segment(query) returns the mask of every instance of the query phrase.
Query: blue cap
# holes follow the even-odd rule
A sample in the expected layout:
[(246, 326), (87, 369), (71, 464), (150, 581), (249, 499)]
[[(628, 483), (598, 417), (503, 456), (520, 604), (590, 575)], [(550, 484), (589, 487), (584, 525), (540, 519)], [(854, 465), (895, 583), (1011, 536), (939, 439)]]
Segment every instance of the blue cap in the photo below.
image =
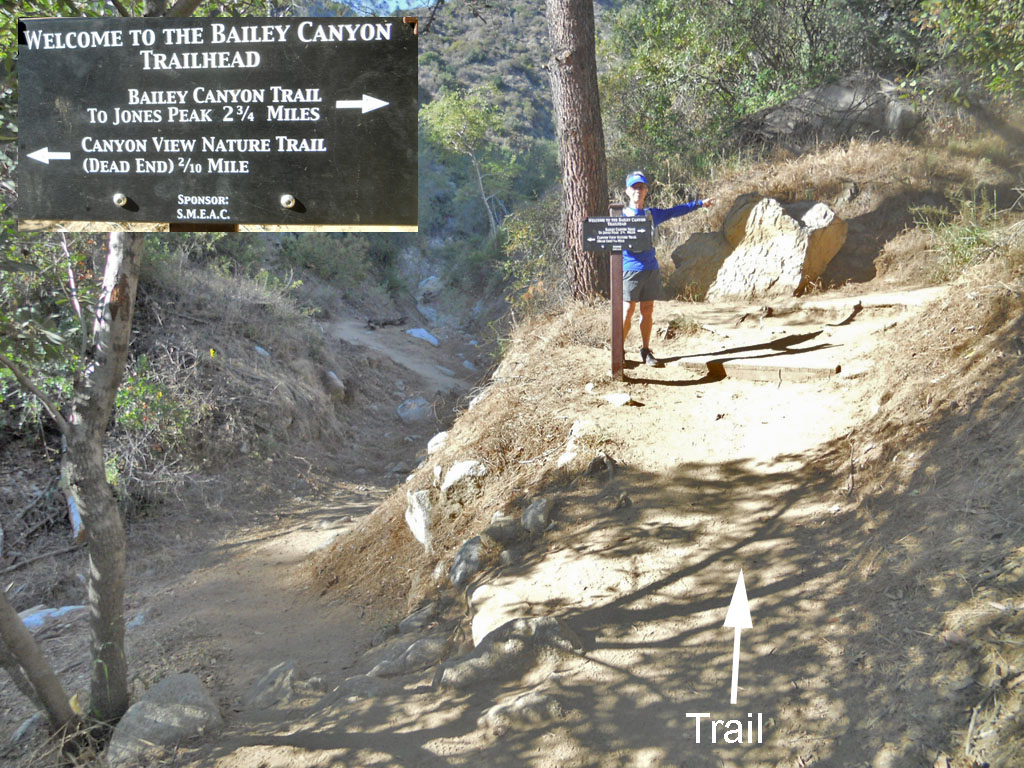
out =
[(647, 180), (642, 171), (634, 171), (627, 176), (626, 181), (626, 188), (631, 187), (637, 183), (641, 183), (647, 185)]

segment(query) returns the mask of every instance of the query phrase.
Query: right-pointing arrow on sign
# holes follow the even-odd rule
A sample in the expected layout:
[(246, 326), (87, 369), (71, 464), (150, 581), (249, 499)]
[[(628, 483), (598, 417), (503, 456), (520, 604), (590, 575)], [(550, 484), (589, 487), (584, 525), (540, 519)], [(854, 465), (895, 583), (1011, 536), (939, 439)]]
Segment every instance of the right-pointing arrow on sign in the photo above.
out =
[(336, 108), (341, 109), (361, 109), (363, 114), (380, 108), (388, 105), (390, 102), (383, 101), (368, 95), (364, 94), (360, 100), (340, 100), (336, 101)]
[(49, 164), (50, 160), (70, 160), (71, 156), (70, 152), (51, 152), (46, 146), (36, 151), (28, 154), (27, 157), (36, 160), (45, 164)]

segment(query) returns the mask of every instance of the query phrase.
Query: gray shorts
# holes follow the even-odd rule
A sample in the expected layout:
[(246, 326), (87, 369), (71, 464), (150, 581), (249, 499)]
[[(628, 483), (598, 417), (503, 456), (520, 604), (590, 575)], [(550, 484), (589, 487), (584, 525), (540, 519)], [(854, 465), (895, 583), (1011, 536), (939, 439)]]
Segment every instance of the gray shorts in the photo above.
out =
[(642, 302), (660, 300), (662, 292), (661, 288), (660, 269), (638, 271), (623, 271), (623, 302)]

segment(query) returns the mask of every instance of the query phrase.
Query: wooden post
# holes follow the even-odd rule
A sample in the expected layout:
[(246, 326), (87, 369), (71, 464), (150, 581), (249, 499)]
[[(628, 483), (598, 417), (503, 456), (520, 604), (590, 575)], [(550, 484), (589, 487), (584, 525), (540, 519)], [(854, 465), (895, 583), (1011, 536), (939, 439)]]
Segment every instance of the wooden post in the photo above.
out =
[[(624, 358), (623, 347), (624, 343), (623, 334), (622, 263), (622, 255), (621, 250), (613, 250), (609, 257), (609, 269), (611, 310), (611, 344), (612, 348), (611, 367), (611, 375), (613, 379), (623, 380)], [(609, 216), (622, 216), (623, 204), (613, 203), (609, 207)]]

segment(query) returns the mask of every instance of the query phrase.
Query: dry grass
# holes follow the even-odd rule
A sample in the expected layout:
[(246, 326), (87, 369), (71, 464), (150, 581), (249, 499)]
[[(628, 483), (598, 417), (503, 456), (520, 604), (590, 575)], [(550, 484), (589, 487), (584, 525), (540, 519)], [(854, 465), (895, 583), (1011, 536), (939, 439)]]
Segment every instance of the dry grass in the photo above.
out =
[(902, 273), (895, 277), (905, 283), (935, 282), (935, 265), (925, 267), (908, 258), (928, 247), (920, 233), (913, 234), (917, 224), (911, 213), (915, 206), (927, 205), (955, 212), (962, 200), (998, 197), (997, 210), (1010, 210), (1020, 193), (1011, 190), (1024, 184), (1024, 151), (1009, 138), (988, 134), (969, 140), (958, 140), (952, 143), (943, 137), (918, 145), (900, 142), (856, 140), (797, 157), (779, 157), (729, 168), (699, 184), (703, 195), (717, 197), (718, 205), (705, 214), (690, 215), (664, 225), (659, 251), (665, 276), (674, 270), (668, 256), (694, 232), (719, 230), (736, 197), (751, 192), (789, 202), (812, 200), (830, 203), (847, 222), (863, 222), (867, 232), (892, 233), (889, 237), (869, 246), (884, 253), (876, 265), (882, 275), (894, 263)]
[(103, 768), (107, 763), (102, 753), (112, 733), (112, 726), (88, 718), (83, 719), (63, 728), (51, 736), (25, 757), (27, 768)]
[(215, 458), (223, 459), (256, 452), (272, 453), (274, 446), (302, 440), (338, 438), (344, 426), (322, 381), (328, 369), (344, 380), (347, 368), (329, 348), (322, 333), (292, 297), (288, 282), (237, 277), (183, 261), (158, 263), (143, 276), (138, 304), (140, 336), (135, 348), (146, 352), (157, 375), (162, 377), (193, 416), (190, 461)]
[[(515, 329), (511, 346), (488, 384), (478, 392), (469, 410), (452, 426), (445, 447), (430, 457), (368, 518), (312, 563), (314, 577), (323, 590), (340, 589), (345, 599), (373, 606), (393, 621), (438, 587), (437, 573), (446, 574), (460, 545), (481, 531), (496, 513), (514, 511), (533, 498), (569, 481), (568, 471), (551, 471), (551, 466), (566, 444), (572, 423), (564, 405), (587, 384), (584, 367), (573, 362), (584, 349), (606, 346), (607, 307), (575, 304), (556, 316), (529, 319)], [(447, 503), (435, 524), (429, 553), (413, 538), (404, 521), (407, 492), (437, 488), (436, 476), (461, 460), (478, 460), (489, 470), (478, 496), (461, 504)]]
[(1024, 586), (1024, 556), (1018, 544), (1024, 498), (1024, 414), (1019, 403), (1024, 383), (1024, 268), (1015, 231), (1006, 230), (1006, 249), (983, 262), (967, 267), (954, 283), (947, 297), (929, 309), (913, 324), (889, 332), (878, 356), (894, 363), (882, 371), (878, 414), (850, 437), (852, 470), (855, 466), (856, 535), (850, 536), (851, 567), (871, 570), (871, 585), (895, 578), (929, 591), (929, 599), (907, 604), (904, 628), (890, 625), (891, 632), (908, 631), (932, 638), (930, 656), (915, 675), (926, 675), (934, 690), (947, 691), (962, 705), (963, 719), (949, 725), (952, 766), (1018, 766), (1024, 759), (1024, 740), (1020, 731), (1024, 716), (1024, 651), (1018, 640), (1024, 625), (1014, 607)]

